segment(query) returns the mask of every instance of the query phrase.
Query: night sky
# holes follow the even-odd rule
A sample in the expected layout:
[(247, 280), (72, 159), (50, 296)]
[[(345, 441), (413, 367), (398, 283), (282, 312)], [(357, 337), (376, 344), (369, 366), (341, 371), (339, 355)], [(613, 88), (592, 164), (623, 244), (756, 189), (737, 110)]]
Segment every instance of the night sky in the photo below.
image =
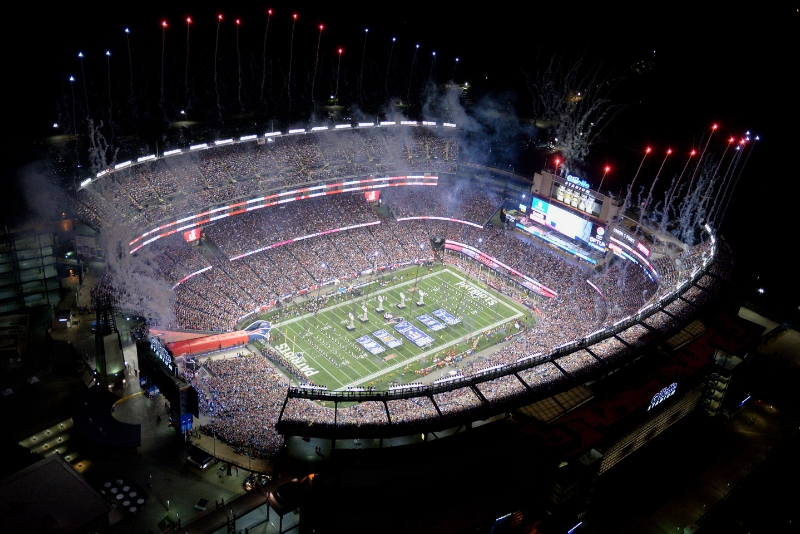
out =
[[(105, 50), (110, 50), (113, 90), (121, 92), (128, 82), (128, 63), (124, 28), (130, 28), (136, 84), (158, 85), (163, 19), (169, 22), (165, 43), (168, 88), (182, 85), (186, 40), (185, 16), (192, 16), (191, 50), (198, 68), (211, 69), (218, 12), (224, 15), (219, 44), (220, 56), (235, 57), (235, 18), (241, 18), (240, 45), (246, 71), (251, 60), (260, 61), (267, 7), (271, 9), (268, 57), (285, 63), (290, 47), (293, 12), (298, 14), (292, 51), (295, 76), (303, 76), (303, 66), (313, 65), (320, 24), (325, 24), (320, 47), (324, 65), (332, 65), (336, 49), (343, 47), (341, 94), (356, 92), (355, 75), (360, 67), (366, 27), (366, 62), (376, 88), (385, 68), (394, 88), (405, 83), (401, 78), (418, 43), (417, 73), (435, 73), (438, 82), (447, 81), (459, 56), (455, 80), (472, 84), (476, 92), (504, 102), (524, 120), (530, 107), (524, 76), (555, 54), (598, 62), (623, 80), (612, 95), (621, 106), (587, 159), (586, 177), (596, 185), (606, 163), (614, 169), (607, 177), (609, 189), (621, 189), (629, 183), (647, 146), (662, 155), (667, 148), (684, 154), (701, 143), (715, 122), (721, 127), (716, 146), (720, 154), (727, 136), (740, 136), (747, 130), (760, 137), (741, 176), (721, 231), (733, 245), (745, 299), (775, 310), (776, 318), (800, 322), (800, 296), (793, 262), (799, 190), (795, 147), (799, 146), (797, 90), (799, 3), (725, 3), (697, 10), (697, 4), (645, 4), (638, 10), (561, 3), (526, 3), (524, 8), (487, 3), (479, 9), (467, 9), (467, 3), (448, 3), (447, 7), (412, 1), (379, 4), (357, 12), (348, 4), (299, 2), (256, 7), (250, 2), (142, 2), (128, 4), (111, 3), (88, 10), (80, 4), (28, 5), (4, 29), (6, 62), (3, 100), (6, 104), (3, 173), (4, 223), (14, 223), (29, 214), (31, 201), (21, 202), (18, 167), (40, 156), (41, 140), (52, 134), (52, 126), (69, 95), (68, 77), (81, 75), (77, 52), (84, 51), (86, 78), (102, 88), (107, 81)], [(654, 156), (643, 166), (640, 180), (649, 185), (663, 158)], [(685, 159), (670, 159), (662, 176), (678, 174)], [(235, 85), (235, 71), (227, 64), (223, 69), (227, 90)], [(635, 75), (630, 66), (654, 58), (651, 69)], [(396, 37), (393, 68), (387, 69), (392, 37)], [(317, 79), (326, 91), (331, 78), (331, 69)], [(543, 164), (534, 160), (513, 163), (521, 168)]]

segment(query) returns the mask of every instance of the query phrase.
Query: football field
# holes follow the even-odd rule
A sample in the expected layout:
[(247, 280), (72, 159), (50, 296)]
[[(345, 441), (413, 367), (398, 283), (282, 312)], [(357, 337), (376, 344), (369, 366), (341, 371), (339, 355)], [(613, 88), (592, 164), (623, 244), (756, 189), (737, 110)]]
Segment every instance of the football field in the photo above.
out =
[(453, 363), (470, 354), (515, 332), (522, 320), (531, 316), (524, 308), (477, 281), (468, 278), (461, 272), (446, 265), (433, 268), (408, 269), (391, 281), (377, 279), (360, 289), (361, 295), (353, 297), (349, 294), (339, 295), (318, 311), (274, 323), (272, 348), (280, 353), (313, 383), (331, 390), (343, 390), (349, 387), (384, 387), (419, 381), (421, 377), (447, 364)]

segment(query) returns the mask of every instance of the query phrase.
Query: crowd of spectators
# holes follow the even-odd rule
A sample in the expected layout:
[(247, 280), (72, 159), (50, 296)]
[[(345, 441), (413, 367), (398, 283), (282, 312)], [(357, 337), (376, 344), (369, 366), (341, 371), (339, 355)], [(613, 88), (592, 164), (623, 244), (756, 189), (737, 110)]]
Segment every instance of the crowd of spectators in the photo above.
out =
[(693, 304), (698, 308), (702, 307), (710, 298), (712, 294), (708, 291), (701, 288), (695, 285), (691, 287), (683, 293), (682, 297)]
[(650, 334), (650, 330), (639, 324), (634, 324), (634, 325), (618, 333), (617, 336), (630, 346), (636, 345), (644, 338)]
[(555, 385), (567, 379), (563, 372), (557, 368), (554, 364), (548, 362), (519, 371), (518, 374), (528, 385), (531, 389), (536, 390), (543, 388), (548, 388), (552, 385)]
[(697, 308), (692, 304), (680, 298), (677, 298), (662, 308), (671, 315), (679, 319), (684, 319), (690, 317), (695, 314)]
[(210, 263), (201, 255), (197, 247), (185, 246), (180, 236), (170, 236), (171, 238), (156, 242), (149, 252), (153, 256), (151, 261), (156, 265), (159, 272), (164, 276), (166, 280), (174, 285), (178, 283), (185, 277), (209, 267)]
[(229, 258), (274, 244), (328, 230), (375, 221), (377, 217), (362, 195), (342, 194), (321, 197), (310, 201), (290, 202), (280, 206), (256, 210), (233, 217), (229, 217), (203, 228), (205, 235), (217, 245)]
[(705, 273), (696, 283), (696, 285), (712, 293), (716, 292), (717, 289), (720, 284), (720, 280), (716, 278)]
[(394, 215), (398, 218), (435, 215), (442, 217), (449, 217), (477, 223), (483, 225), (499, 207), (501, 199), (489, 194), (477, 183), (470, 181), (460, 181), (451, 187), (437, 187), (413, 186), (387, 189), (383, 194), (383, 199), (391, 205)]
[(631, 262), (621, 259), (616, 259), (606, 269), (603, 276), (598, 277), (593, 281), (601, 290), (609, 304), (607, 323), (610, 324), (630, 315), (641, 308), (656, 294), (657, 284), (642, 272), (641, 268)]
[(318, 403), (309, 399), (293, 397), (287, 399), (281, 419), (283, 421), (291, 423), (310, 424), (317, 425), (330, 426), (334, 424), (335, 420), (335, 415), (334, 410), (322, 406)]
[[(538, 364), (510, 375), (503, 376), (477, 384), (478, 391), (487, 402), (492, 403), (548, 388), (568, 378), (560, 369), (572, 376), (580, 376), (602, 365), (600, 360), (611, 361), (622, 356), (651, 331), (637, 323), (619, 333), (620, 340), (612, 336), (593, 344), (586, 350), (579, 350), (554, 359), (555, 365), (546, 361), (548, 352), (558, 344), (587, 334), (589, 329), (604, 325), (607, 317), (598, 317), (596, 321), (581, 327), (574, 327), (582, 321), (573, 314), (582, 312), (580, 306), (570, 312), (568, 302), (552, 302), (547, 305), (536, 328), (524, 332), (480, 364), (469, 365), (461, 371), (467, 376), (478, 372), (487, 365), (512, 364), (522, 358), (534, 356), (528, 360)], [(394, 399), (386, 401), (367, 401), (351, 405), (340, 405), (336, 411), (309, 400), (289, 397), (281, 419), (288, 423), (334, 426), (348, 426), (400, 424), (438, 417), (440, 411), (445, 416), (460, 414), (483, 406), (484, 402), (469, 386), (438, 393), (431, 398), (423, 396), (411, 399)], [(621, 276), (624, 280), (615, 291), (628, 287), (639, 289), (644, 282), (632, 280), (632, 275), (622, 267), (610, 268), (594, 278), (597, 284), (602, 276)], [(676, 320), (670, 315), (660, 311), (645, 321), (653, 329), (668, 329)], [(291, 365), (278, 354), (271, 354), (281, 366), (291, 370)], [(634, 298), (626, 309), (636, 311), (642, 302)], [(595, 292), (591, 290), (579, 298), (594, 299)], [(565, 325), (562, 321), (571, 322), (566, 335), (562, 332)], [(387, 232), (392, 232), (392, 225), (386, 225)], [(648, 280), (642, 272), (640, 280)], [(230, 442), (237, 444), (235, 435)], [(285, 390), (278, 397), (285, 398)], [(398, 242), (399, 251), (404, 247)], [(684, 306), (691, 306), (682, 300)]]
[(511, 374), (477, 384), (476, 387), (488, 402), (493, 403), (525, 394), (528, 391), (524, 384), (513, 374)]
[(481, 407), (483, 405), (481, 400), (468, 386), (456, 389), (438, 393), (433, 396), (434, 401), (439, 408), (443, 415), (455, 415)]
[(399, 424), (415, 422), (427, 419), (433, 419), (438, 417), (438, 412), (429, 397), (413, 397), (415, 398), (391, 400), (386, 402), (392, 424)]
[[(458, 414), (492, 403), (546, 388), (568, 378), (564, 372), (577, 377), (625, 354), (651, 331), (638, 324), (581, 350), (547, 361), (554, 348), (585, 337), (632, 315), (655, 298), (669, 293), (710, 255), (709, 242), (686, 250), (677, 263), (666, 257), (653, 260), (660, 275), (660, 285), (635, 264), (618, 258), (596, 273), (538, 243), (522, 240), (510, 231), (435, 220), (396, 221), (405, 216), (445, 216), (483, 224), (499, 206), (499, 199), (467, 183), (451, 189), (442, 186), (387, 188), (383, 196), (394, 217), (379, 216), (360, 194), (328, 196), (272, 207), (221, 220), (202, 229), (205, 250), (183, 242), (180, 235), (157, 241), (142, 259), (175, 288), (174, 323), (169, 326), (209, 331), (229, 331), (245, 315), (332, 281), (345, 281), (375, 268), (388, 269), (431, 258), (430, 235), (471, 245), (557, 292), (555, 299), (529, 301), (539, 318), (535, 327), (509, 333), (509, 341), (487, 358), (467, 362), (459, 369), (467, 378), (489, 367), (508, 366), (525, 359), (538, 365), (476, 385), (477, 391), (464, 387), (426, 397), (383, 402), (371, 401), (338, 407), (335, 420), (332, 409), (305, 399), (289, 398), (282, 417), (287, 422), (345, 426), (398, 424), (436, 417)], [(130, 169), (107, 183), (119, 185), (119, 191), (102, 196), (113, 204), (106, 204), (85, 190), (78, 192), (79, 204), (103, 223), (109, 219), (105, 208), (125, 209), (126, 203), (150, 210), (194, 196), (193, 205), (201, 206), (217, 198), (215, 191), (236, 196), (239, 185), (265, 179), (264, 169), (275, 175), (326, 173), (325, 169), (344, 165), (383, 164), (387, 161), (450, 158), (458, 143), (431, 138), (421, 130), (410, 136), (377, 132), (376, 128), (345, 137), (346, 149), (335, 134), (282, 139), (263, 145), (237, 145), (202, 154), (193, 165), (176, 168), (162, 161)], [(207, 430), (237, 447), (252, 447), (266, 455), (276, 452), (283, 444), (273, 427), (289, 386), (267, 359), (298, 380), (304, 379), (282, 355), (266, 349), (265, 358), (253, 356), (207, 363), (195, 379), (202, 381), (203, 411), (215, 418)], [(695, 287), (665, 308), (644, 321), (651, 329), (664, 332), (694, 312), (693, 302), (707, 293)], [(103, 278), (97, 291), (119, 302), (128, 291)], [(474, 271), (471, 260), (452, 255), (452, 263)], [(718, 279), (706, 274), (698, 284), (712, 290)], [(337, 228), (375, 222), (379, 223), (336, 233)], [(302, 241), (286, 241), (319, 233)], [(520, 276), (509, 274), (509, 278), (522, 283)], [(725, 267), (714, 267), (723, 275)]]
[(588, 349), (598, 357), (605, 361), (611, 361), (620, 357), (624, 356), (629, 349), (624, 343), (615, 337), (611, 336), (591, 345)]
[(600, 365), (597, 359), (585, 350), (579, 350), (559, 358), (555, 360), (556, 365), (568, 373), (573, 376), (579, 376), (587, 372)]
[[(207, 360), (201, 371), (196, 374), (195, 380), (200, 382), (196, 388), (201, 394), (198, 399), (201, 411), (212, 418), (212, 422), (202, 429), (206, 434), (213, 434), (237, 449), (267, 456), (276, 454), (283, 446), (283, 437), (274, 430), (288, 384), (262, 356), (248, 355), (231, 359)], [(210, 397), (205, 395), (206, 390), (210, 393)]]
[(200, 209), (266, 191), (333, 178), (400, 175), (410, 172), (456, 173), (459, 138), (454, 131), (424, 127), (387, 127), (332, 132), (326, 131), (272, 138), (264, 143), (249, 142), (230, 144), (138, 163), (109, 173), (76, 192), (71, 203), (74, 214), (98, 230), (108, 226), (128, 225), (135, 231), (144, 230), (146, 226), (180, 214), (173, 203), (179, 199), (191, 209)]
[(365, 401), (346, 407), (337, 407), (337, 425), (345, 427), (351, 426), (372, 425), (381, 425), (388, 424), (388, 417), (384, 403), (379, 401)]
[(677, 320), (671, 316), (661, 311), (658, 311), (651, 315), (646, 319), (643, 322), (655, 330), (660, 331), (666, 331), (671, 330), (674, 325), (676, 324)]

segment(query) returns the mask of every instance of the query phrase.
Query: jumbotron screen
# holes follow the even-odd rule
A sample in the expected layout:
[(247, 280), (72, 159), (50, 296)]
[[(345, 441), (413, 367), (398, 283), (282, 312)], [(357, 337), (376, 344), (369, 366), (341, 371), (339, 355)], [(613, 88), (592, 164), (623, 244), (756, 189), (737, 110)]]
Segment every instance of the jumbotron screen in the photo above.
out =
[(602, 250), (603, 247), (593, 243), (593, 223), (571, 211), (562, 208), (553, 204), (542, 198), (534, 196), (531, 203), (531, 211), (528, 217), (534, 222), (546, 226), (570, 238), (584, 243), (595, 248)]

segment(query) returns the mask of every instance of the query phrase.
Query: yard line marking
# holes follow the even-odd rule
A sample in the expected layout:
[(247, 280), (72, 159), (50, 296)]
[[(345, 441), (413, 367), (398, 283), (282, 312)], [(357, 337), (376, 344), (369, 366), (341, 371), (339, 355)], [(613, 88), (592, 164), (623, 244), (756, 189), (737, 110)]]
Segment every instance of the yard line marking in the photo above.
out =
[(357, 385), (378, 377), (384, 374), (395, 370), (411, 362), (416, 361), (441, 350), (470, 338), (477, 332), (481, 332), (495, 328), (503, 324), (523, 316), (521, 312), (510, 318), (500, 321), (474, 332), (453, 340), (447, 343), (398, 363), (394, 365), (365, 377), (359, 380), (346, 385), (334, 391), (342, 391), (349, 387)]
[[(377, 295), (387, 293), (395, 290), (398, 288), (413, 284), (416, 280), (412, 279), (383, 289), (372, 292), (370, 295)], [(275, 323), (273, 326), (277, 328), (284, 325), (293, 323), (301, 320), (305, 317), (314, 314), (306, 314), (301, 316), (295, 317), (279, 323)], [(324, 308), (327, 310), (334, 309), (352, 304), (354, 300), (358, 301), (358, 299), (353, 299)], [(439, 275), (441, 271), (437, 271), (435, 272), (426, 274), (417, 278), (417, 281), (432, 277)], [(451, 274), (460, 278), (459, 275), (451, 271)]]
[[(352, 386), (362, 384), (440, 351), (524, 316), (524, 312), (489, 291), (481, 287), (452, 268), (446, 267), (436, 271), (371, 292), (357, 298), (344, 301), (325, 308), (317, 313), (322, 315), (324, 323), (329, 323), (342, 330), (340, 323), (348, 320), (345, 315), (350, 308), (359, 309), (359, 303), (372, 304), (378, 295), (386, 294), (424, 281), (423, 286), (440, 283), (429, 279), (449, 276), (445, 281), (447, 288), (442, 290), (437, 286), (431, 291), (425, 288), (432, 297), (436, 295), (441, 300), (441, 292), (451, 292), (450, 297), (445, 297), (445, 306), (454, 305), (454, 297), (460, 304), (462, 297), (455, 294), (466, 291), (479, 313), (471, 321), (500, 318), (494, 323), (477, 329), (452, 340), (439, 344), (422, 353), (401, 359), (394, 364), (386, 367), (381, 367), (367, 357), (362, 359), (354, 358), (346, 352), (337, 351), (336, 356), (346, 360), (354, 360), (350, 365), (336, 368), (341, 376), (337, 377), (324, 360), (324, 356), (315, 357), (307, 352), (320, 353), (310, 345), (302, 335), (307, 331), (311, 331), (316, 336), (333, 336), (318, 329), (316, 318), (313, 329), (308, 323), (315, 314), (309, 313), (291, 318), (279, 323), (274, 323), (275, 328), (285, 327), (284, 331), (288, 342), (290, 333), (295, 337), (298, 332), (302, 342), (312, 350), (306, 350), (306, 355), (317, 367), (341, 386), (334, 391), (341, 391)], [(357, 367), (369, 372), (366, 364), (378, 370), (343, 385), (343, 380), (350, 379), (348, 371), (356, 371)], [(496, 304), (487, 305), (484, 301), (487, 297), (514, 313), (509, 317), (504, 317), (496, 308)], [(376, 313), (368, 306), (368, 315), (375, 317)], [(386, 328), (381, 323), (382, 316), (377, 315), (379, 327)], [(366, 329), (369, 335), (374, 325), (370, 324)], [(469, 291), (480, 292), (481, 296), (473, 296)], [(303, 331), (300, 322), (306, 320), (306, 327)], [(461, 288), (455, 287), (455, 283), (465, 283)], [(414, 308), (405, 311), (413, 313)], [(464, 322), (460, 326), (468, 326)], [(331, 316), (336, 319), (331, 321)]]

